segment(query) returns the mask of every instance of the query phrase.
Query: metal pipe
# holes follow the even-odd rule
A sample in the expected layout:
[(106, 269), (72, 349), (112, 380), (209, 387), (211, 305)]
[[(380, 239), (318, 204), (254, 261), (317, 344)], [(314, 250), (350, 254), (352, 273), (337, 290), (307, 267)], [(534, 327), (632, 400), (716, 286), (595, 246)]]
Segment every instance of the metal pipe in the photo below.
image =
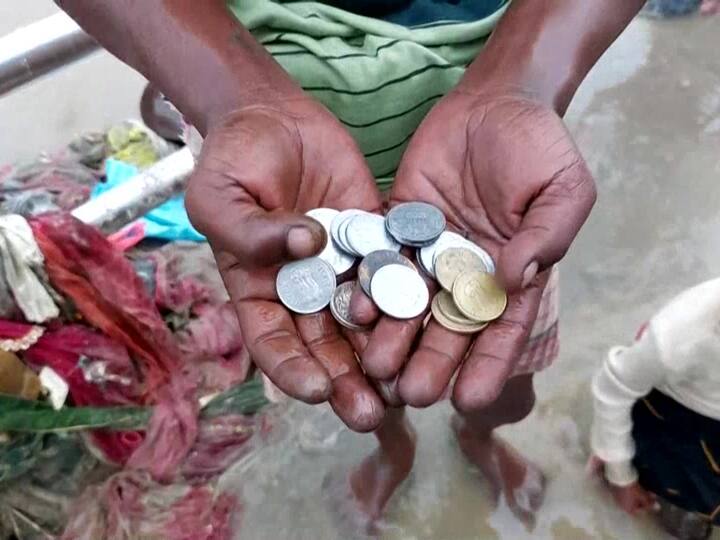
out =
[(158, 162), (125, 183), (89, 201), (73, 210), (72, 214), (81, 221), (95, 226), (107, 234), (115, 232), (181, 192), (185, 187), (188, 179), (194, 168), (195, 160), (189, 148), (185, 147)]
[(73, 20), (63, 13), (59, 13), (14, 31), (0, 39), (0, 96), (57, 69), (69, 64), (86, 56), (100, 47), (95, 40), (83, 31)]

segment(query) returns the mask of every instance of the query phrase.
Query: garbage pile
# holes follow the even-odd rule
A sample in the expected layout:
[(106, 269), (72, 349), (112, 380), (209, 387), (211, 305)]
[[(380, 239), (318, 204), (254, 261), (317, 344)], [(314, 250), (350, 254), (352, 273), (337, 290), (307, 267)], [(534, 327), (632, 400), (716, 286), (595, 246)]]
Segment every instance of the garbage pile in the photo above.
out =
[(251, 368), (235, 318), (206, 243), (189, 223), (180, 197), (109, 237), (70, 216), (69, 211), (173, 151), (174, 147), (138, 123), (126, 122), (105, 133), (82, 136), (60, 152), (22, 165), (0, 165), (0, 538), (123, 539), (145, 538), (219, 540), (232, 537), (232, 519), (242, 508), (235, 495), (218, 492), (215, 480), (237, 460), (258, 448), (273, 422), (260, 380), (251, 377)]

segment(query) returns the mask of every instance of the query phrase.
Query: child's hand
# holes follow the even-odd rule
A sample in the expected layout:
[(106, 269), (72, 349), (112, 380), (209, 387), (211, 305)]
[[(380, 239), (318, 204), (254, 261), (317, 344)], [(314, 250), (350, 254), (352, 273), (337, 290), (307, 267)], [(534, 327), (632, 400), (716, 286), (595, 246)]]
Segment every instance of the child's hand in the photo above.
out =
[(587, 473), (592, 476), (599, 476), (610, 490), (617, 505), (630, 515), (634, 516), (647, 511), (658, 511), (658, 504), (656, 496), (642, 488), (637, 481), (627, 486), (617, 486), (609, 483), (605, 480), (603, 472), (604, 466), (604, 462), (598, 457), (593, 455), (589, 460), (586, 469)]
[(636, 482), (627, 486), (616, 486), (609, 484), (609, 488), (617, 505), (627, 513), (633, 516), (649, 511), (655, 511), (658, 504), (655, 495), (642, 488), (637, 482)]

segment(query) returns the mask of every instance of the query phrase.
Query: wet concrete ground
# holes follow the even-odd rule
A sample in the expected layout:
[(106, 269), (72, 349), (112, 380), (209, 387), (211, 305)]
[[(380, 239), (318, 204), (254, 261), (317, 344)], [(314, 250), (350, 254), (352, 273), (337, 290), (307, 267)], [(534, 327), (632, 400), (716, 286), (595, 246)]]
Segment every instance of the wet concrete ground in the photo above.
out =
[[(636, 20), (604, 58), (582, 88), (568, 116), (568, 122), (596, 177), (600, 196), (595, 211), (563, 265), (562, 352), (557, 364), (537, 377), (538, 406), (530, 418), (501, 432), (520, 450), (542, 467), (550, 479), (546, 499), (534, 530), (526, 530), (503, 505), (491, 507), (485, 483), (463, 459), (448, 428), (450, 409), (446, 404), (410, 413), (420, 438), (414, 473), (391, 502), (383, 538), (389, 540), (542, 539), (571, 540), (661, 540), (667, 537), (647, 521), (635, 521), (618, 511), (596, 482), (585, 477), (591, 407), (589, 380), (609, 346), (630, 341), (638, 327), (662, 304), (684, 288), (720, 274), (720, 17), (662, 21)], [(320, 486), (328, 471), (348, 468), (374, 448), (373, 437), (348, 433), (326, 409), (295, 405), (287, 419), (287, 439), (262, 453), (262, 459), (240, 464), (224, 484), (243, 493), (247, 504), (239, 539), (321, 540), (351, 538), (332, 521)]]
[[(447, 427), (451, 409), (445, 404), (410, 414), (420, 436), (415, 472), (391, 503), (383, 536), (387, 540), (553, 539), (558, 540), (662, 540), (666, 537), (649, 522), (632, 520), (614, 508), (606, 494), (584, 474), (590, 418), (589, 379), (610, 345), (629, 341), (640, 324), (659, 306), (683, 288), (717, 275), (720, 270), (720, 17), (660, 21), (636, 20), (604, 58), (583, 86), (568, 115), (568, 121), (597, 179), (600, 196), (594, 213), (563, 264), (562, 351), (557, 363), (537, 378), (538, 407), (527, 421), (501, 431), (514, 445), (541, 466), (549, 478), (548, 495), (534, 531), (527, 531), (505, 507), (492, 508), (485, 483), (464, 461)], [(374, 448), (374, 438), (347, 432), (326, 408), (294, 405), (284, 419), (284, 439), (240, 465), (223, 479), (226, 487), (243, 493), (246, 505), (238, 538), (245, 540), (330, 540), (351, 538), (332, 519), (320, 485), (328, 472), (347, 469)], [(0, 162), (13, 161), (65, 143), (73, 133), (103, 127), (134, 113), (142, 80), (107, 55), (94, 58), (1, 100)], [(16, 6), (0, 7), (0, 27), (3, 32), (54, 10), (49, 1), (24, 8), (25, 21)]]

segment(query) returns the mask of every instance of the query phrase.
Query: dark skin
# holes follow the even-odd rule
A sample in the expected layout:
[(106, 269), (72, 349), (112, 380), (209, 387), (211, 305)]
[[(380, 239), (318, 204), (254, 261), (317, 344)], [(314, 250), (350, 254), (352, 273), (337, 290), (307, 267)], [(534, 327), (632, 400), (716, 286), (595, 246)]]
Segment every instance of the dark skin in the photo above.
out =
[[(527, 476), (528, 466), (492, 438), (494, 427), (524, 417), (514, 404), (532, 401), (532, 384), (508, 383), (534, 321), (549, 268), (564, 255), (595, 201), (594, 181), (560, 118), (583, 78), (643, 4), (643, 0), (515, 0), (458, 87), (434, 108), (418, 129), (402, 160), (389, 202), (420, 200), (434, 203), (446, 213), (450, 224), (490, 250), (497, 262), (499, 277), (511, 295), (505, 314), (476, 338), (454, 334), (431, 322), (423, 331), (421, 321), (397, 321), (381, 317), (368, 299), (356, 294), (352, 307), (357, 320), (376, 324), (372, 334), (345, 334), (327, 312), (301, 317), (291, 315), (278, 301), (272, 283), (279, 264), (318, 253), (327, 239), (319, 225), (301, 214), (314, 207), (381, 209), (381, 199), (359, 149), (332, 115), (303, 92), (228, 11), (221, 0), (170, 0), (142, 3), (131, 0), (58, 0), (59, 4), (116, 56), (146, 75), (208, 139), (187, 195), (188, 212), (199, 230), (208, 236), (236, 309), (249, 352), (259, 368), (290, 396), (313, 404), (329, 400), (338, 416), (352, 429), (368, 432), (382, 425), (386, 404), (427, 406), (437, 401), (458, 369), (452, 400), (462, 416), (456, 426), (467, 455), (482, 466), (490, 455), (508, 463), (503, 486), (514, 489), (518, 475)], [(409, 467), (386, 452), (389, 431), (415, 446), (408, 426), (393, 413), (379, 433), (379, 454), (350, 484), (367, 516), (377, 517)], [(362, 356), (362, 370), (355, 360), (354, 351)]]

